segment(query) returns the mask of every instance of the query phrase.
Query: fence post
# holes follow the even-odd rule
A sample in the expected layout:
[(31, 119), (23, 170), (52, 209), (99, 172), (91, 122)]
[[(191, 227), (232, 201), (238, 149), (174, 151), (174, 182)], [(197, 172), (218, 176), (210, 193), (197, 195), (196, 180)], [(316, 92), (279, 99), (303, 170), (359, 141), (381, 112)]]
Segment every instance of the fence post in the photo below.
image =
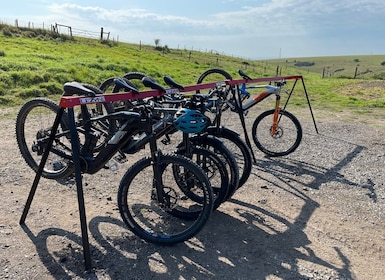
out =
[(357, 75), (358, 70), (358, 66), (356, 66), (354, 76), (353, 78), (355, 79)]
[(104, 40), (103, 39), (103, 27), (101, 27), (100, 41)]

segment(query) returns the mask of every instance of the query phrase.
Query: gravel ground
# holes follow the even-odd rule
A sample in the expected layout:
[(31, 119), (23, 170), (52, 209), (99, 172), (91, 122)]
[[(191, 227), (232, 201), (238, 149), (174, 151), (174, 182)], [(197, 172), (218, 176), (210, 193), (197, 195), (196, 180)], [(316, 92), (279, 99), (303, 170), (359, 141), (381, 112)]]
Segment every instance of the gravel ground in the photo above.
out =
[(0, 182), (1, 191), (0, 248), (0, 279), (201, 279), (205, 278), (222, 279), (384, 279), (385, 275), (385, 185), (384, 163), (385, 159), (385, 125), (381, 119), (374, 123), (363, 118), (340, 116), (317, 112), (319, 134), (315, 133), (308, 114), (304, 112), (292, 112), (299, 117), (304, 130), (304, 135), (301, 145), (295, 153), (283, 158), (268, 158), (255, 149), (256, 161), (250, 179), (232, 198), (213, 213), (208, 223), (196, 237), (186, 242), (170, 247), (160, 247), (142, 241), (126, 229), (121, 220), (116, 205), (116, 190), (123, 172), (136, 158), (121, 166), (117, 174), (105, 169), (92, 176), (84, 175), (84, 182), (87, 218), (91, 249), (93, 270), (85, 273), (75, 185), (73, 181), (68, 184), (42, 179), (38, 188), (24, 228), (18, 223), (26, 201), (34, 176), (19, 154), (14, 139), (14, 115), (12, 111), (2, 111), (3, 142), (1, 147)]

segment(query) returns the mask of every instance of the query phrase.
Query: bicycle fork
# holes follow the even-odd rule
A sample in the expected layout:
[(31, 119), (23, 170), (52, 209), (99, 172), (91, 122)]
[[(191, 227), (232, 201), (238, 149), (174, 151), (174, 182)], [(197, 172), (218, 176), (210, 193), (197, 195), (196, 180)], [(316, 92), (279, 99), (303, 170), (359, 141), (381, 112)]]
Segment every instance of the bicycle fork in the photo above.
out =
[(160, 165), (160, 159), (162, 155), (161, 151), (157, 147), (156, 138), (153, 132), (149, 132), (146, 136), (150, 138), (149, 144), (150, 142), (150, 148), (152, 161), (153, 171), (153, 183), (152, 188), (151, 199), (157, 203), (159, 207), (167, 211), (172, 208), (171, 201), (171, 196), (166, 193), (162, 178), (162, 168), (166, 168), (161, 166)]
[(277, 135), (278, 131), (279, 118), (281, 109), (280, 106), (280, 95), (278, 94), (276, 94), (276, 98), (275, 109), (273, 116), (273, 120), (272, 125), (270, 131), (270, 132), (273, 137)]

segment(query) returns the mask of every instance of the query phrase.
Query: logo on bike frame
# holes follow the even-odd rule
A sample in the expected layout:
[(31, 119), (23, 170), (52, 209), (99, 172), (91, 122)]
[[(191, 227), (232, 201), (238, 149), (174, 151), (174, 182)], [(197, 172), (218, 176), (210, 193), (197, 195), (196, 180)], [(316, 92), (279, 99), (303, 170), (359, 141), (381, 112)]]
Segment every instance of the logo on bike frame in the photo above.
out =
[(179, 92), (179, 90), (177, 89), (171, 88), (173, 89), (166, 89), (166, 94), (178, 94)]
[(105, 97), (103, 96), (97, 96), (95, 97), (90, 97), (84, 98), (80, 98), (80, 103), (82, 104), (97, 103), (101, 103), (105, 102)]

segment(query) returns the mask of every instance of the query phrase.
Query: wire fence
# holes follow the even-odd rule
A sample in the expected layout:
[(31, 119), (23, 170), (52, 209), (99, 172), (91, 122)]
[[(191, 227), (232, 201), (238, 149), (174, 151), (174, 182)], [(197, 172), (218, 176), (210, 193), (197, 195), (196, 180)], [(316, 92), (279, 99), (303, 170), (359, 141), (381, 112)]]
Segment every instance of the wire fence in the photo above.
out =
[(13, 26), (19, 28), (40, 29), (52, 31), (65, 35), (72, 36), (82, 37), (96, 39), (109, 39), (110, 33), (108, 32), (104, 32), (102, 27), (102, 31), (93, 31), (81, 29), (73, 28), (72, 26), (64, 25), (57, 23), (52, 24), (48, 24), (44, 22), (40, 23), (35, 23), (30, 21), (26, 22), (27, 21), (21, 21), (17, 19), (14, 20), (10, 19), (6, 19), (0, 18), (0, 24)]

